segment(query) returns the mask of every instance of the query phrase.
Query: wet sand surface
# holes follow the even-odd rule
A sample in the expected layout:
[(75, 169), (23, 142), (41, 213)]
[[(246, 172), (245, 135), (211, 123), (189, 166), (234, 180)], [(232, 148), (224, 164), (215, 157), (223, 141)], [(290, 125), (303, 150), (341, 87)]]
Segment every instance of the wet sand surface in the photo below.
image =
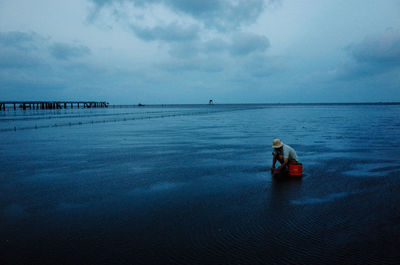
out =
[[(0, 264), (400, 264), (400, 230), (400, 105), (235, 105), (155, 107), (74, 111), (33, 111), (0, 113)], [(304, 176), (300, 179), (276, 180), (271, 177), (271, 142), (276, 137), (295, 148), (303, 167)]]

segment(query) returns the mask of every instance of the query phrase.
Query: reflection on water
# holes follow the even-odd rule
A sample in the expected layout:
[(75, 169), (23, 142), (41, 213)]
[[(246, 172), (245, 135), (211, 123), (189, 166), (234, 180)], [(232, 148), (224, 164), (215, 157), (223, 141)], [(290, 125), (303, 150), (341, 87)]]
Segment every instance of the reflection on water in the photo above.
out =
[(299, 205), (314, 204), (330, 202), (333, 202), (335, 199), (347, 197), (347, 196), (351, 194), (344, 192), (340, 193), (338, 193), (330, 194), (322, 198), (306, 198), (298, 200), (293, 200), (292, 203), (295, 204)]
[[(0, 222), (0, 253), (2, 264), (216, 264), (395, 264), (400, 263), (399, 238), (400, 168), (399, 164), (400, 130), (399, 105), (291, 105), (214, 105), (210, 106), (185, 106), (108, 109), (54, 112), (6, 112), (0, 118)], [(295, 148), (303, 164), (304, 178), (278, 180), (271, 177), (271, 140), (278, 137)], [(67, 126), (49, 126), (56, 122)], [(16, 131), (7, 128), (19, 127)]]

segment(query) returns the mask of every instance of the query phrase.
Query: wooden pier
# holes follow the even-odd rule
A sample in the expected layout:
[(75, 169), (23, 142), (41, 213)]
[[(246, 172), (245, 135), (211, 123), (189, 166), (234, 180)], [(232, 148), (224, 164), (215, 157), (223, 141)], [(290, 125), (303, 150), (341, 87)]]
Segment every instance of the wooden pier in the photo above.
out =
[(37, 110), (42, 109), (63, 109), (72, 108), (70, 109), (77, 108), (107, 108), (109, 104), (108, 102), (81, 101), (17, 101), (11, 102), (4, 101), (6, 102), (0, 102), (0, 111), (5, 111), (7, 107), (7, 109), (12, 109), (16, 110), (16, 108), (25, 110), (29, 109), (33, 110), (33, 109)]

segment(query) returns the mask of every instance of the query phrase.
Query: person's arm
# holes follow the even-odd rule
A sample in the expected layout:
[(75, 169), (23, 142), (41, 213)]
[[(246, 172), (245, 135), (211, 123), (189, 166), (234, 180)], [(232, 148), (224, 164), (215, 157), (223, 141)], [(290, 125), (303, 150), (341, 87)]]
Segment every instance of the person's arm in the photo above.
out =
[(277, 155), (273, 153), (273, 159), (271, 171), (273, 171), (275, 169), (275, 165), (277, 160), (276, 157)]
[(285, 168), (288, 163), (288, 158), (284, 158), (284, 161), (278, 169), (280, 172), (282, 169), (286, 169)]

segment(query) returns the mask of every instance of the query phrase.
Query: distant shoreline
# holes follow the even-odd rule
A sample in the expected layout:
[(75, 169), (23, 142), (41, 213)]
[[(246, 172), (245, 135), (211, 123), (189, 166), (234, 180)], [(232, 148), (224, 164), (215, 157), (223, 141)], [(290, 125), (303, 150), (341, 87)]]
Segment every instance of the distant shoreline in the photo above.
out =
[[(295, 106), (373, 106), (373, 105), (377, 106), (400, 105), (400, 102), (345, 102), (341, 103), (339, 102), (333, 103), (322, 102), (318, 103), (216, 103), (210, 104), (206, 103), (200, 104), (196, 103), (188, 104), (190, 103), (182, 104), (122, 104), (111, 104), (107, 103), (107, 108), (145, 108), (154, 107), (158, 108), (167, 107), (165, 108), (174, 107), (211, 107), (238, 106), (264, 107)], [(6, 108), (3, 104), (0, 109), (0, 113), (4, 111), (9, 111), (13, 109), (13, 107), (7, 106)], [(64, 108), (60, 107), (59, 109), (76, 109), (74, 108), (66, 107), (65, 104), (71, 104), (71, 102), (63, 103)], [(10, 101), (0, 101), (0, 105), (5, 103), (7, 104), (11, 104)], [(25, 110), (39, 110), (39, 108), (34, 108), (30, 107)], [(46, 108), (40, 110), (54, 110), (57, 108)], [(19, 106), (18, 108), (14, 107), (14, 110), (23, 110)], [(26, 105), (32, 103), (32, 101), (25, 101)], [(79, 104), (76, 108), (79, 109)], [(83, 108), (92, 109), (85, 107)]]
[(183, 104), (144, 104), (141, 106), (134, 104), (111, 104), (108, 106), (112, 108), (115, 107), (156, 107), (187, 106), (232, 106), (237, 105), (246, 106), (320, 106), (351, 105), (400, 105), (400, 102), (357, 102), (335, 103), (325, 103), (320, 103), (226, 103), (200, 104), (196, 103), (190, 104), (191, 103)]

